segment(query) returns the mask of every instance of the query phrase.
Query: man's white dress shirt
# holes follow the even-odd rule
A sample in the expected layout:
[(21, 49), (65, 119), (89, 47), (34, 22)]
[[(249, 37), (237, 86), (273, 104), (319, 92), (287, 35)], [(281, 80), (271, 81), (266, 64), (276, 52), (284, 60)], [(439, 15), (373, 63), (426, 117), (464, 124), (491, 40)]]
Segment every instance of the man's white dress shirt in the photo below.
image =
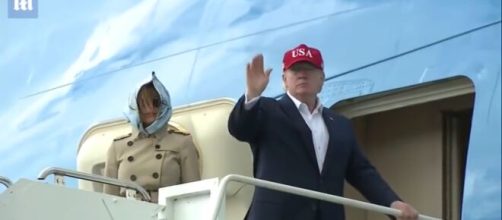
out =
[[(324, 162), (325, 158), (329, 140), (329, 133), (328, 131), (322, 115), (323, 106), (320, 103), (321, 100), (317, 99), (317, 104), (312, 112), (309, 111), (308, 106), (297, 99), (288, 92), (286, 93), (291, 99), (294, 103), (307, 125), (310, 129), (312, 134), (312, 140), (314, 145), (316, 157), (319, 169), (322, 173), (322, 169)], [(261, 97), (256, 97), (248, 101), (247, 94), (246, 95), (245, 109), (248, 110), (252, 108), (259, 99)]]

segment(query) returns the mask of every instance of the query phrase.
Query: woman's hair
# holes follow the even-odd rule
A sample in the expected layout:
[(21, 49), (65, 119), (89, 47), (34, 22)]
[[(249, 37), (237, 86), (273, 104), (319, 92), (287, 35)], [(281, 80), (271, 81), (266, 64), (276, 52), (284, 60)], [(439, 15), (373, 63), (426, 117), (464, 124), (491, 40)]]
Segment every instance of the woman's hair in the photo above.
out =
[[(151, 79), (140, 84), (130, 98), (129, 103), (129, 112), (127, 116), (132, 125), (137, 128), (141, 132), (147, 134), (152, 134), (159, 130), (164, 128), (169, 121), (172, 115), (172, 108), (169, 93), (160, 80), (152, 73)], [(152, 118), (152, 113), (156, 114), (156, 118), (153, 122), (145, 124), (144, 123), (143, 119), (147, 119), (149, 122)]]
[(146, 101), (151, 101), (153, 106), (158, 108), (160, 105), (160, 96), (158, 92), (156, 90), (153, 85), (153, 83), (147, 83), (140, 88), (137, 98), (138, 107), (141, 112), (141, 104), (140, 106), (141, 100)]

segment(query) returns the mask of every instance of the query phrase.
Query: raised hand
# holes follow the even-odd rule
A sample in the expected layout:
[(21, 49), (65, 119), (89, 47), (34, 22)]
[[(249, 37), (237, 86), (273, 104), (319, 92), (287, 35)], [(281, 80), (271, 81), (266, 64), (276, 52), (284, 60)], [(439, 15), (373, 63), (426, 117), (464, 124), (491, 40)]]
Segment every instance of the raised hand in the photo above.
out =
[(251, 63), (248, 63), (246, 69), (246, 91), (247, 99), (250, 100), (256, 97), (260, 96), (265, 89), (269, 81), (269, 77), (272, 70), (270, 68), (266, 70), (264, 69), (263, 54), (258, 54), (252, 58)]

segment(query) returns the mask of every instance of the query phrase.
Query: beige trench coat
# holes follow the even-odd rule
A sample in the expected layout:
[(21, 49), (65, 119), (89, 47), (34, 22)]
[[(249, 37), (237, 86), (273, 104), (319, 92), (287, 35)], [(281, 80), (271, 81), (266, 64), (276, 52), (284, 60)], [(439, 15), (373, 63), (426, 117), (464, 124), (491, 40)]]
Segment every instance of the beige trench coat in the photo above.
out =
[[(109, 177), (136, 182), (147, 190), (150, 194), (152, 198), (152, 202), (157, 202), (158, 198), (158, 188), (168, 186), (200, 180), (199, 159), (197, 151), (190, 134), (170, 126), (167, 130), (163, 129), (153, 135), (148, 136), (135, 134), (130, 134), (126, 136), (115, 139), (108, 151), (105, 167), (105, 175)], [(109, 194), (125, 196), (125, 190), (118, 187), (104, 184), (104, 192)]]

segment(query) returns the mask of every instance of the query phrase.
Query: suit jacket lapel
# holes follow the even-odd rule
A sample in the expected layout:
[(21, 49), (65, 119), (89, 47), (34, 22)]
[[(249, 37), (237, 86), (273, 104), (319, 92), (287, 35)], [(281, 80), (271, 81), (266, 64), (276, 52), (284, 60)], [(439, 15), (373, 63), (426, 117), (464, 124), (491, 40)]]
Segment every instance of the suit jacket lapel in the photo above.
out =
[(284, 111), (291, 120), (303, 141), (306, 152), (307, 151), (312, 163), (315, 167), (318, 172), (319, 172), (315, 151), (312, 138), (312, 134), (310, 129), (304, 120), (294, 102), (290, 99), (288, 95), (284, 95), (279, 101), (280, 104)]
[(331, 156), (334, 152), (334, 150), (335, 146), (334, 146), (336, 135), (335, 129), (334, 118), (328, 114), (329, 109), (325, 108), (324, 107), (322, 114), (323, 118), (329, 134), (329, 139), (326, 153), (322, 171), (321, 175), (324, 175), (327, 171), (329, 169), (333, 156)]

